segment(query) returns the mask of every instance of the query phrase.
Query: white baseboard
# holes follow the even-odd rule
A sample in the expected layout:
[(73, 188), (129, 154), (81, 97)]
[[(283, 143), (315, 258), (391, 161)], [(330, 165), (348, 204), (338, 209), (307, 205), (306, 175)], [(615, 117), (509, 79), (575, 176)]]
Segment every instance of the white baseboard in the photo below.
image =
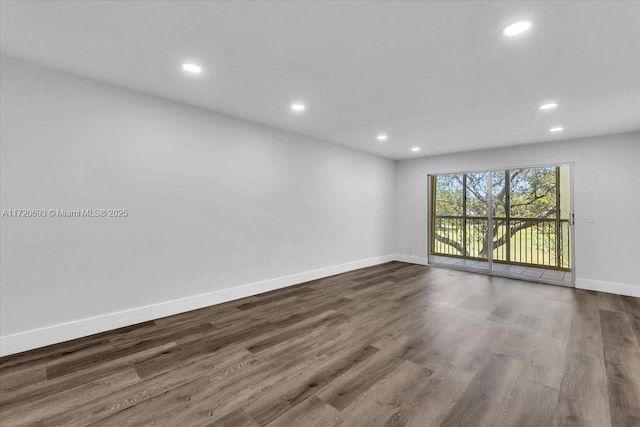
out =
[(620, 283), (601, 281), (586, 279), (576, 278), (576, 288), (581, 289), (590, 290), (621, 295), (635, 297), (640, 297), (640, 286)]
[(424, 265), (427, 265), (427, 258), (401, 254), (395, 254), (394, 256), (393, 254), (394, 260), (408, 263)]
[[(428, 264), (426, 258), (400, 254), (393, 254), (365, 259), (253, 283), (136, 308), (107, 314), (0, 337), (0, 356), (5, 356), (102, 332), (189, 311), (238, 299), (358, 269), (393, 261), (398, 261), (422, 265)], [(635, 297), (640, 297), (640, 286), (577, 278), (576, 287), (580, 289), (591, 290)]]
[(330, 276), (395, 260), (394, 255), (385, 255), (346, 263), (234, 287), (179, 299), (97, 316), (0, 337), (0, 356), (13, 354), (102, 332), (222, 303)]

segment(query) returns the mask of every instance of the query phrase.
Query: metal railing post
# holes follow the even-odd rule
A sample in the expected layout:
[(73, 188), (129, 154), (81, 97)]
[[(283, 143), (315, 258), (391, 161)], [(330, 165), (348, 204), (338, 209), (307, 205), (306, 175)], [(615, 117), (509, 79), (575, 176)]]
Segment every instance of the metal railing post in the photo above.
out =
[(555, 249), (556, 255), (555, 259), (557, 267), (562, 267), (561, 262), (561, 244), (560, 240), (561, 236), (560, 210), (560, 168), (556, 167), (555, 173), (556, 179), (555, 186), (556, 184), (555, 193), (556, 197), (555, 201), (556, 205), (556, 216)]
[(462, 244), (463, 250), (463, 256), (468, 256), (469, 254), (467, 248), (467, 211), (466, 207), (467, 203), (467, 174), (463, 174), (463, 228), (463, 246)]
[(506, 223), (505, 232), (507, 234), (506, 245), (506, 262), (511, 262), (511, 251), (510, 214), (510, 170), (505, 170), (505, 219)]

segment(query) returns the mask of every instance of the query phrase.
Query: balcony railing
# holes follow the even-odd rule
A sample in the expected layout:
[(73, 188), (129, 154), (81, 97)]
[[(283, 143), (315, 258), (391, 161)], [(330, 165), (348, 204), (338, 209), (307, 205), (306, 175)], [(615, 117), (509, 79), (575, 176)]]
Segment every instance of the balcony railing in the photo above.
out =
[[(565, 219), (527, 218), (515, 218), (493, 217), (493, 261), (566, 270), (570, 270), (570, 238), (569, 221)], [(435, 216), (433, 227), (435, 237), (432, 241), (432, 254), (452, 256), (478, 260), (488, 260), (488, 244), (487, 239), (489, 222), (487, 217)]]

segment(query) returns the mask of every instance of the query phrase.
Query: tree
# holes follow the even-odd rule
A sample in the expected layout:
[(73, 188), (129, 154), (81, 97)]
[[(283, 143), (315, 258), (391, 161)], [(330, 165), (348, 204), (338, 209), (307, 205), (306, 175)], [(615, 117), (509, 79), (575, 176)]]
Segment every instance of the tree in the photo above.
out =
[[(492, 233), (494, 250), (504, 245), (517, 233), (528, 228), (537, 227), (538, 222), (530, 220), (552, 218), (558, 214), (556, 200), (556, 167), (538, 167), (494, 172), (492, 178), (492, 193), (491, 202), (493, 210), (493, 222)], [(443, 222), (436, 229), (434, 235), (435, 239), (454, 248), (463, 256), (470, 256), (469, 246), (475, 249), (476, 255), (482, 258), (487, 257), (489, 232), (488, 221), (482, 219), (487, 217), (489, 209), (488, 184), (488, 172), (475, 173), (438, 175), (436, 183), (436, 201), (435, 212), (437, 217), (455, 217)], [(462, 217), (466, 218), (466, 230), (463, 230)], [(507, 212), (511, 220), (507, 222)], [(467, 235), (467, 242), (462, 238)]]

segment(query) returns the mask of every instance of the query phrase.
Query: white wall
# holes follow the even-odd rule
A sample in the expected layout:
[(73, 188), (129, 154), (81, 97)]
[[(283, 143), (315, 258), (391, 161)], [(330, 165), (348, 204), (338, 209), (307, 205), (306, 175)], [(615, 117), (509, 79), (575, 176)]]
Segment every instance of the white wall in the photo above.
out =
[[(558, 162), (575, 162), (576, 243), (578, 286), (640, 296), (640, 133), (626, 134), (394, 162), (293, 134), (0, 56), (0, 204), (2, 209), (37, 208), (49, 209), (114, 208), (129, 209), (128, 218), (2, 218), (0, 241), (0, 355), (8, 354), (308, 280), (390, 260), (395, 249), (401, 258), (424, 263), (426, 254), (426, 175), (433, 173)], [(595, 224), (586, 224), (587, 216), (596, 216)]]
[[(575, 162), (574, 177), (576, 252), (576, 286), (630, 295), (640, 296), (640, 132), (542, 144), (538, 144), (406, 160), (397, 162), (396, 189), (396, 251), (401, 254), (415, 257), (415, 261), (426, 262), (427, 246), (427, 175), (446, 172), (467, 171), (562, 162)], [(586, 223), (589, 216), (595, 217), (595, 223)]]
[[(129, 209), (128, 218), (1, 218), (0, 329), (3, 354), (30, 348), (249, 294), (387, 260), (393, 249), (395, 162), (297, 135), (67, 74), (1, 56), (1, 209), (36, 208), (52, 209), (109, 208)], [(237, 291), (215, 293), (227, 289), (241, 289)]]

